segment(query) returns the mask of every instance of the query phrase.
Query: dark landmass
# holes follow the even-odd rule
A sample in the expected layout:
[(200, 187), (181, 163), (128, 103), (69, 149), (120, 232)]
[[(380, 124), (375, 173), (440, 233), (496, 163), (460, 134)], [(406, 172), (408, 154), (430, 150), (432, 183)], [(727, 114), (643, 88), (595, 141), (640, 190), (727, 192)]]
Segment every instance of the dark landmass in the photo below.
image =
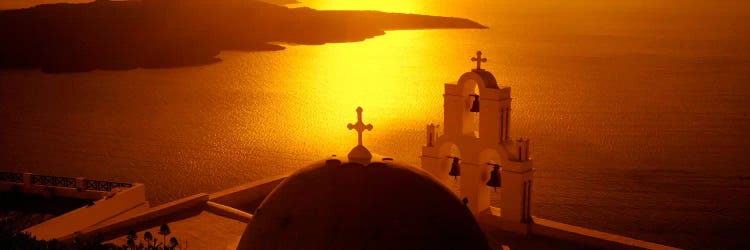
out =
[(97, 69), (120, 70), (142, 67), (146, 68), (175, 67), (207, 64), (219, 61), (216, 57), (222, 50), (267, 51), (285, 48), (271, 43), (316, 44), (359, 41), (379, 35), (388, 30), (448, 28), (487, 28), (477, 23), (463, 18), (390, 13), (371, 11), (320, 11), (307, 8), (292, 8), (251, 0), (145, 0), (141, 1), (99, 1), (83, 4), (47, 4), (25, 9), (0, 11), (0, 68), (37, 68), (47, 72), (77, 72)]
[(260, 0), (263, 2), (270, 3), (278, 5), (285, 5), (298, 4), (302, 2), (295, 0), (294, 0)]

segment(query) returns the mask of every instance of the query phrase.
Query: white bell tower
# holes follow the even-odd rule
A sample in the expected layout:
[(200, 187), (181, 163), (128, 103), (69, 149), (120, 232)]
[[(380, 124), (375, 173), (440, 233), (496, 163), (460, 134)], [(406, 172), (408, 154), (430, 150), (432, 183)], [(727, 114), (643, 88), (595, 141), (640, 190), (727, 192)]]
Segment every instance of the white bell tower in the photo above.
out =
[[(423, 168), (436, 177), (447, 186), (454, 186), (453, 182), (458, 181), (459, 190), (457, 194), (459, 198), (468, 200), (467, 205), (476, 218), (485, 213), (492, 213), (490, 206), (490, 194), (495, 190), (501, 193), (500, 222), (504, 228), (521, 233), (527, 233), (528, 225), (531, 221), (531, 197), (533, 178), (533, 162), (529, 155), (529, 139), (512, 140), (510, 136), (511, 106), (510, 86), (499, 87), (493, 74), (481, 68), (481, 63), (486, 61), (479, 50), (472, 60), (477, 62), (477, 68), (463, 74), (456, 83), (445, 83), (443, 134), (438, 135), (436, 129), (439, 125), (431, 124), (427, 126), (427, 144), (423, 146), (421, 160)], [(489, 164), (500, 164), (500, 177), (497, 189), (487, 183), (494, 166)], [(454, 157), (459, 157), (458, 166), (452, 166)], [(456, 167), (460, 167), (460, 177), (456, 176), (457, 172), (453, 171)]]

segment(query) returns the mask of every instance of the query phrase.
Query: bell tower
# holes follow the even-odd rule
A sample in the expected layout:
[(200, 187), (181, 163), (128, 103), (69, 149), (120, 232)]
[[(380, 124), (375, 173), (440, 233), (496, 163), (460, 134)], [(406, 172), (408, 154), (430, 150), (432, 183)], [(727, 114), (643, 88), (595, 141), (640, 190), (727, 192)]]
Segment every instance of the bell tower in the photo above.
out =
[[(511, 109), (510, 87), (498, 85), (494, 75), (480, 66), (487, 61), (478, 50), (475, 57), (470, 59), (476, 63), (476, 68), (461, 75), (457, 82), (445, 84), (443, 133), (438, 135), (437, 129), (440, 125), (431, 124), (427, 126), (427, 143), (422, 149), (421, 163), (423, 168), (449, 187), (454, 186), (458, 182), (457, 196), (466, 201), (468, 207), (477, 218), (487, 214), (497, 217), (503, 228), (521, 233), (527, 233), (528, 225), (531, 221), (531, 198), (533, 174), (533, 162), (529, 153), (529, 139), (512, 140), (510, 135)], [(501, 202), (498, 215), (496, 209), (491, 209), (490, 196), (492, 192), (500, 192)]]

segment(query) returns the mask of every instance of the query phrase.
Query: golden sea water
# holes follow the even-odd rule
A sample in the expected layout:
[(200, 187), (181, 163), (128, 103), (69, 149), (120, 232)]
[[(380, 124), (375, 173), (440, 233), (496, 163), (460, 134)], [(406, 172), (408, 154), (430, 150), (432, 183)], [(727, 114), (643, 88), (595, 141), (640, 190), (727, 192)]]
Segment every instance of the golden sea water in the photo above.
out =
[(740, 1), (717, 1), (709, 6), (697, 1), (613, 1), (605, 3), (542, 1), (521, 4), (496, 1), (373, 1), (315, 0), (301, 4), (320, 9), (364, 9), (466, 17), (491, 27), (485, 30), (430, 30), (396, 31), (362, 42), (313, 46), (287, 45), (287, 50), (268, 52), (224, 51), (220, 63), (198, 67), (61, 74), (46, 74), (33, 70), (0, 70), (0, 170), (146, 183), (151, 204), (159, 204), (199, 192), (211, 192), (272, 175), (286, 173), (331, 154), (345, 154), (356, 144), (356, 134), (345, 127), (356, 120), (355, 108), (362, 105), (364, 122), (374, 124), (374, 130), (365, 132), (364, 143), (372, 151), (418, 165), (425, 123), (442, 123), (443, 83), (455, 81), (475, 65), (469, 59), (480, 49), (489, 60), (484, 66), (504, 85), (513, 87), (512, 137), (530, 137), (536, 173), (533, 201), (535, 215), (577, 225), (686, 248), (720, 248), (748, 246), (741, 238), (750, 227), (750, 113), (750, 21), (750, 4)]

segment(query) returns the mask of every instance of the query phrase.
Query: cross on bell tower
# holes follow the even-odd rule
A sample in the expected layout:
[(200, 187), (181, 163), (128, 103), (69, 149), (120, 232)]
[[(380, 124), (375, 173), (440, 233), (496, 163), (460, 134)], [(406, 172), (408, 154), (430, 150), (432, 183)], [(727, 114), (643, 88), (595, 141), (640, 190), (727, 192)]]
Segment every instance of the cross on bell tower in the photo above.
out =
[(486, 58), (482, 58), (482, 53), (481, 51), (477, 51), (476, 53), (476, 57), (472, 57), (471, 60), (472, 61), (477, 63), (477, 68), (474, 70), (481, 71), (484, 69), (481, 69), (481, 63), (483, 62), (487, 62), (487, 60)]

